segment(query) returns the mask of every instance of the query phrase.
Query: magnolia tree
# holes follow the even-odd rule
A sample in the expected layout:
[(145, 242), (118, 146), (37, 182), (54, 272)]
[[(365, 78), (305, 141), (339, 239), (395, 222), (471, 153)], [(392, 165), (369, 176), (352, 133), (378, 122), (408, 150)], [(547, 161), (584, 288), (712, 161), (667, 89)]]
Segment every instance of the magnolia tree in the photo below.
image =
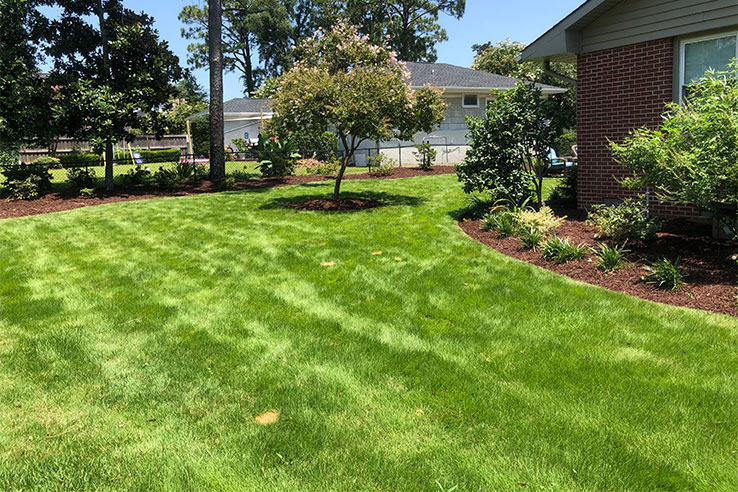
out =
[(352, 26), (342, 22), (327, 31), (320, 30), (297, 47), (298, 60), (290, 71), (284, 74), (274, 97), (273, 110), (276, 116), (271, 123), (273, 130), (280, 134), (308, 131), (320, 132), (328, 130), (335, 131), (345, 153), (335, 184), (334, 199), (338, 199), (342, 180), (347, 166), (362, 143), (366, 141), (386, 141), (391, 139), (412, 140), (418, 131), (430, 132), (443, 118), (445, 106), (438, 89), (427, 87), (413, 91), (409, 84), (409, 73), (404, 65), (388, 47), (373, 45)]
[(696, 206), (711, 213), (738, 238), (738, 219), (735, 215), (738, 205), (738, 65), (734, 65), (732, 71), (719, 73), (711, 72), (690, 88), (690, 94), (682, 105), (670, 104), (661, 127), (655, 130), (644, 128), (636, 130), (621, 144), (610, 143), (616, 160), (635, 172), (634, 176), (623, 181), (624, 186), (635, 188), (652, 185), (660, 199)]

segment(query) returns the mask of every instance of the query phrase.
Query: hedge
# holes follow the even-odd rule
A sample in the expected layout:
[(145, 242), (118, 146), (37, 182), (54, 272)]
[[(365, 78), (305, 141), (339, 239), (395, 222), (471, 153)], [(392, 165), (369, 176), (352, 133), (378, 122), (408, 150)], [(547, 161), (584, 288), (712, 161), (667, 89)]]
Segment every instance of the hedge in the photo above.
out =
[[(59, 156), (63, 168), (93, 166), (103, 166), (103, 161), (102, 156), (98, 154), (65, 154)], [(179, 162), (181, 153), (179, 149), (169, 149), (165, 150), (150, 151), (146, 150), (139, 151), (143, 160), (143, 164), (148, 164), (170, 162)], [(124, 152), (119, 152), (115, 154), (115, 163), (119, 165), (127, 164), (132, 166), (133, 162), (130, 152), (126, 151)]]
[[(180, 149), (166, 149), (168, 150), (146, 151), (148, 150), (136, 151), (140, 153), (144, 164), (162, 163), (171, 162), (179, 162), (181, 154)], [(120, 152), (115, 155), (116, 164), (133, 164), (130, 151)]]

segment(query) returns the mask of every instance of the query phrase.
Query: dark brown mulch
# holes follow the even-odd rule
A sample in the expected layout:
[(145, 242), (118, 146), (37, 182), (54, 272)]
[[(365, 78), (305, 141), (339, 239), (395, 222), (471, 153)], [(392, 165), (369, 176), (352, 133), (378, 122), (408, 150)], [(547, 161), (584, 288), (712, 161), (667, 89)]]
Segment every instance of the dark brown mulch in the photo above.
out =
[(301, 202), (288, 204), (286, 208), (309, 211), (353, 211), (380, 207), (383, 204), (374, 200), (368, 200), (349, 198), (335, 200), (331, 199), (314, 199)]
[[(516, 238), (499, 239), (495, 232), (483, 232), (479, 219), (459, 222), (460, 227), (471, 237), (506, 255), (522, 260), (574, 279), (656, 302), (705, 310), (738, 317), (736, 264), (730, 259), (736, 252), (735, 243), (711, 238), (711, 227), (706, 224), (699, 224), (683, 220), (674, 220), (667, 223), (657, 239), (647, 245), (627, 245), (629, 265), (621, 271), (605, 274), (595, 268), (596, 257), (590, 252), (585, 259), (557, 266), (542, 259), (540, 251), (525, 250)], [(659, 289), (644, 282), (641, 277), (647, 272), (644, 266), (662, 258), (675, 259), (680, 258), (681, 267), (687, 272), (686, 285), (681, 291), (675, 292)], [(557, 230), (557, 235), (563, 238), (568, 237), (573, 243), (596, 247), (595, 229), (585, 223), (583, 211), (558, 209), (557, 214), (565, 212), (568, 218)]]
[[(222, 191), (219, 187), (210, 181), (205, 180), (197, 183), (188, 184), (179, 190), (170, 192), (159, 190), (154, 187), (138, 188), (119, 188), (111, 193), (101, 191), (93, 198), (82, 198), (75, 195), (56, 193), (49, 194), (36, 200), (24, 201), (0, 200), (0, 219), (42, 214), (104, 204), (109, 203), (175, 196), (185, 196)], [(329, 181), (334, 178), (315, 175), (305, 175), (301, 176), (290, 176), (283, 178), (265, 178), (245, 180), (238, 180), (235, 191), (270, 188), (322, 181)], [(436, 166), (427, 172), (416, 167), (395, 168), (390, 176), (378, 176), (368, 173), (349, 174), (345, 175), (344, 180), (367, 179), (392, 179), (455, 173), (456, 168), (452, 166)]]

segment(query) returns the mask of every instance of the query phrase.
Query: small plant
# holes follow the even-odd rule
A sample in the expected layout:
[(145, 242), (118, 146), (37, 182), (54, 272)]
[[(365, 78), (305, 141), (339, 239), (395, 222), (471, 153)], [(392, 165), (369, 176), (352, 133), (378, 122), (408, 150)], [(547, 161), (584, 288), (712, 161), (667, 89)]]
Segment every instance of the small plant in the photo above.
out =
[(11, 200), (32, 200), (40, 197), (39, 177), (35, 175), (32, 175), (23, 180), (17, 180), (7, 181), (5, 186)]
[(569, 205), (576, 205), (577, 201), (577, 166), (569, 168), (564, 172), (564, 176), (560, 183), (552, 190), (549, 200), (558, 200)]
[(490, 211), (494, 205), (494, 201), (487, 195), (476, 194), (478, 195), (471, 195), (467, 198), (465, 208), (460, 212), (460, 216), (464, 218), (475, 219), (483, 219)]
[(413, 152), (414, 157), (417, 159), (420, 168), (424, 170), (430, 170), (437, 156), (437, 151), (427, 142), (421, 144), (415, 145), (417, 152)]
[(625, 249), (625, 244), (619, 246), (617, 245), (613, 246), (601, 243), (600, 243), (597, 248), (590, 248), (597, 258), (596, 268), (606, 273), (609, 273), (623, 268), (625, 263), (625, 255), (629, 251)]
[(520, 234), (520, 239), (522, 246), (526, 249), (530, 250), (534, 250), (538, 249), (544, 237), (543, 233), (536, 229), (522, 228)]
[(341, 162), (339, 158), (335, 156), (332, 152), (328, 161), (324, 163), (319, 163), (314, 169), (315, 174), (323, 176), (336, 176), (341, 166)]
[(83, 197), (84, 198), (94, 198), (96, 195), (95, 190), (92, 188), (83, 188), (79, 190), (79, 196)]
[(574, 246), (567, 237), (565, 240), (555, 236), (546, 241), (542, 248), (542, 257), (546, 260), (558, 264), (566, 263), (570, 261), (582, 259), (586, 256), (586, 248), (582, 245)]
[(499, 238), (504, 238), (515, 235), (518, 228), (518, 223), (514, 213), (506, 210), (506, 211), (493, 212), (489, 213), (485, 219), (483, 219), (481, 228), (485, 231), (489, 231), (493, 230), (497, 232)]
[(398, 164), (396, 160), (380, 152), (380, 153), (375, 156), (369, 156), (367, 160), (370, 174), (377, 176), (387, 176), (391, 175), (394, 168), (398, 166)]
[(680, 257), (673, 262), (665, 258), (651, 264), (647, 269), (651, 272), (641, 278), (647, 283), (658, 287), (658, 288), (678, 291), (683, 288), (686, 275), (680, 267)]
[(655, 238), (657, 232), (661, 229), (663, 222), (657, 218), (650, 217), (648, 209), (643, 202), (629, 197), (617, 206), (595, 205), (586, 222), (598, 229), (598, 237), (606, 237), (617, 243), (622, 243), (626, 241), (636, 241), (647, 242)]
[(294, 174), (295, 164), (300, 155), (297, 151), (297, 147), (293, 137), (289, 136), (284, 138), (278, 138), (274, 137), (266, 139), (262, 138), (259, 145), (263, 150), (258, 151), (259, 167), (263, 177), (283, 177)]
[(91, 188), (94, 186), (96, 179), (96, 175), (94, 169), (89, 169), (82, 167), (74, 167), (67, 170), (67, 182), (79, 189), (86, 188)]
[(546, 236), (553, 232), (563, 223), (564, 219), (556, 216), (551, 208), (543, 206), (538, 210), (526, 207), (518, 209), (515, 213), (517, 220), (520, 225), (521, 229), (532, 230), (539, 232), (541, 236)]
[(154, 173), (154, 180), (159, 188), (170, 191), (180, 189), (184, 184), (186, 180), (177, 169), (161, 168)]
[(229, 190), (232, 191), (237, 189), (237, 182), (235, 177), (230, 176), (223, 180), (221, 184), (221, 188), (225, 190)]
[(123, 175), (123, 182), (131, 186), (139, 186), (145, 184), (149, 182), (152, 176), (149, 168), (144, 168), (140, 165), (137, 165), (131, 169)]

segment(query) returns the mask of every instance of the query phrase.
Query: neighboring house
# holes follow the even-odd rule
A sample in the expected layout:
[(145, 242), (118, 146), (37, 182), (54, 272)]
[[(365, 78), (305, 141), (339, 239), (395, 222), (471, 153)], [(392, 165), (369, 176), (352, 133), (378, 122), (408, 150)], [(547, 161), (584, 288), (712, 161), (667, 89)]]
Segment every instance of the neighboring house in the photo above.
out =
[[(272, 118), (273, 114), (269, 106), (271, 101), (270, 99), (251, 98), (235, 98), (224, 102), (224, 144), (235, 149), (235, 147), (232, 143), (233, 138), (248, 138), (252, 143), (256, 143), (263, 126), (263, 123)], [(208, 115), (210, 111), (206, 110), (192, 115), (187, 119), (192, 119), (198, 117)]]
[[(418, 133), (414, 142), (403, 142), (396, 140), (385, 142), (365, 142), (356, 156), (356, 165), (365, 165), (367, 155), (371, 152), (375, 155), (378, 149), (393, 158), (401, 161), (403, 165), (417, 162), (412, 154), (415, 150), (412, 146), (417, 143), (430, 142), (436, 149), (438, 154), (436, 163), (458, 163), (463, 161), (468, 147), (468, 128), (466, 116), (484, 118), (487, 103), (494, 99), (493, 90), (505, 91), (514, 87), (518, 83), (518, 79), (498, 75), (443, 63), (428, 63), (406, 62), (411, 75), (410, 81), (412, 89), (418, 89), (428, 85), (437, 87), (443, 91), (443, 98), (448, 105), (444, 121), (430, 134)], [(566, 89), (540, 84), (536, 84), (545, 96), (564, 93)]]
[[(521, 60), (554, 61), (577, 63), (578, 69), (578, 204), (581, 209), (600, 203), (615, 203), (627, 194), (615, 179), (625, 176), (625, 169), (613, 161), (607, 140), (620, 141), (634, 128), (643, 126), (658, 127), (667, 102), (681, 102), (687, 87), (710, 68), (725, 69), (738, 54), (736, 39), (738, 32), (738, 0), (589, 0), (544, 34), (522, 53)], [(691, 217), (699, 215), (698, 211), (687, 207), (657, 202), (654, 206), (661, 215)]]

